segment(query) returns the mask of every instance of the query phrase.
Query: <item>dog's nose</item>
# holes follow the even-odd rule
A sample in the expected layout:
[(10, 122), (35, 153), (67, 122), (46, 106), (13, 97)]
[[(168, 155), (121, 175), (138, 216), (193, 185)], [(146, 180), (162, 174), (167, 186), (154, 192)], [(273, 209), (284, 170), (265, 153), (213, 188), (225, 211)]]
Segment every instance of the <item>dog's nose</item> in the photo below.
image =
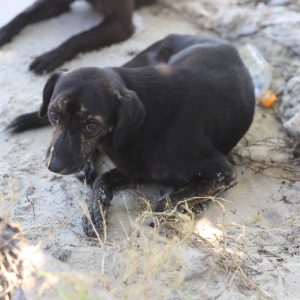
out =
[(48, 162), (47, 166), (50, 171), (56, 173), (61, 173), (63, 171), (64, 167), (65, 166), (62, 166), (61, 162), (56, 157), (52, 157), (50, 162)]

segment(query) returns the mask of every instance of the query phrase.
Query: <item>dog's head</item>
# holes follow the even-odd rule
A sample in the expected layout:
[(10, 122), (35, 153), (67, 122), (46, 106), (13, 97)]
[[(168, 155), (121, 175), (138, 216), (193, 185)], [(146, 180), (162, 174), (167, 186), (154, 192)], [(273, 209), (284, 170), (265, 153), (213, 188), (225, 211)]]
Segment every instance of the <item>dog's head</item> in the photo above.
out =
[(56, 173), (65, 174), (69, 174), (74, 173), (80, 170), (95, 148), (105, 141), (109, 144), (113, 151), (120, 151), (126, 144), (128, 140), (137, 130), (144, 118), (145, 113), (143, 105), (134, 91), (127, 89), (123, 82), (117, 74), (110, 69), (84, 68), (69, 72), (57, 72), (52, 75), (47, 82), (44, 88), (43, 95), (43, 101), (39, 113), (40, 117), (47, 117), (54, 128), (53, 138), (47, 153), (47, 165), (50, 170)]

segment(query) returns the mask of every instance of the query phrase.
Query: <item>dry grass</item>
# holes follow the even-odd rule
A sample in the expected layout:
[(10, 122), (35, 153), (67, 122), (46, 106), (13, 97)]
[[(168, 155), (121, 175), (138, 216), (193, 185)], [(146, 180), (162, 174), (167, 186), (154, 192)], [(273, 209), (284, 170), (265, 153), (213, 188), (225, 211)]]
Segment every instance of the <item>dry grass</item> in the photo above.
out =
[[(226, 215), (226, 210), (223, 204), (225, 199), (219, 198), (214, 198), (213, 201), (220, 209), (222, 216), (219, 220), (218, 226), (222, 231), (222, 236), (215, 236), (214, 242), (198, 235), (193, 235), (193, 244), (202, 249), (207, 248), (213, 255), (215, 264), (223, 271), (227, 278), (225, 284), (227, 289), (233, 286), (234, 281), (236, 285), (256, 292), (259, 299), (273, 299), (273, 296), (259, 286), (260, 285), (253, 280), (253, 274), (256, 274), (256, 270), (251, 266), (255, 265), (252, 260), (248, 245), (249, 247), (249, 237), (247, 233), (247, 230), (244, 224), (238, 224), (227, 220)], [(240, 233), (234, 238), (226, 234), (226, 229), (235, 227)]]
[[(292, 182), (296, 182), (300, 181), (300, 169), (299, 165), (300, 161), (300, 158), (293, 158), (292, 147), (290, 142), (276, 138), (271, 138), (250, 143), (245, 139), (246, 146), (241, 146), (236, 148), (231, 154), (231, 158), (235, 163), (236, 166), (245, 166), (254, 172), (272, 178), (282, 180), (288, 180)], [(263, 159), (252, 158), (252, 152), (255, 146), (258, 150), (261, 147), (267, 148), (263, 151), (266, 153), (280, 153), (285, 154), (285, 159), (282, 160), (282, 158), (278, 161), (267, 154), (266, 154)], [(277, 176), (276, 173), (281, 173)], [(288, 144), (291, 148), (287, 147)]]
[[(126, 234), (128, 238), (119, 244), (119, 250), (117, 256), (117, 262), (114, 268), (114, 274), (115, 278), (114, 285), (114, 294), (123, 299), (165, 299), (181, 287), (184, 281), (186, 271), (185, 256), (185, 247), (193, 232), (194, 227), (194, 223), (192, 219), (186, 215), (179, 214), (169, 222), (165, 220), (171, 216), (165, 216), (162, 214), (156, 214), (151, 211), (149, 205), (149, 210), (143, 212), (132, 224), (132, 231)], [(146, 224), (154, 220), (157, 225), (153, 228), (149, 228)]]
[[(227, 278), (224, 283), (225, 289), (229, 289), (234, 285), (255, 291), (260, 299), (274, 299), (271, 295), (260, 287), (252, 278), (253, 273), (257, 272), (251, 267), (253, 264), (249, 252), (246, 228), (243, 224), (235, 224), (226, 220), (226, 209), (223, 203), (230, 202), (222, 198), (212, 197), (209, 199), (214, 205), (218, 207), (220, 211), (220, 215), (218, 227), (222, 230), (222, 235), (202, 236), (193, 230), (195, 227), (195, 218), (192, 212), (188, 207), (188, 203), (207, 201), (207, 197), (196, 197), (191, 199), (186, 199), (186, 210), (189, 216), (178, 214), (175, 209), (166, 215), (165, 221), (172, 220), (173, 223), (177, 224), (176, 232), (187, 242), (187, 245), (191, 243), (201, 251), (207, 252), (209, 256), (213, 256), (213, 262), (210, 267), (212, 268), (208, 273), (208, 279), (214, 271), (216, 267), (223, 272), (223, 273)], [(231, 227), (235, 227), (238, 228), (240, 232), (234, 240), (226, 234), (226, 229)], [(181, 231), (184, 227), (186, 230)]]
[(11, 299), (14, 291), (21, 287), (22, 282), (23, 278), (23, 263), (21, 257), (21, 249), (23, 238), (23, 233), (19, 226), (17, 225), (8, 224), (7, 222), (0, 218), (0, 299), (7, 300)]
[[(131, 232), (125, 232), (125, 240), (114, 245), (118, 251), (116, 251), (113, 271), (114, 279), (109, 279), (105, 275), (101, 277), (101, 281), (106, 289), (114, 296), (121, 299), (165, 299), (174, 297), (179, 289), (185, 289), (186, 265), (185, 253), (187, 248), (193, 246), (213, 257), (210, 270), (207, 275), (209, 278), (215, 270), (221, 270), (225, 279), (223, 284), (228, 291), (234, 285), (250, 290), (255, 291), (260, 299), (272, 299), (271, 295), (260, 287), (252, 278), (254, 269), (251, 268), (252, 263), (246, 243), (242, 247), (246, 234), (245, 227), (240, 224), (226, 223), (226, 212), (223, 204), (226, 200), (219, 198), (209, 198), (212, 202), (220, 208), (221, 215), (219, 227), (223, 230), (221, 237), (214, 237), (213, 241), (195, 233), (195, 227), (196, 221), (194, 213), (188, 207), (189, 201), (207, 201), (207, 197), (195, 199), (187, 199), (185, 209), (185, 214), (178, 212), (175, 208), (167, 212), (161, 213), (154, 213), (148, 203), (147, 207), (135, 221), (131, 220)], [(241, 232), (235, 240), (226, 236), (225, 227), (234, 226), (241, 228)], [(144, 225), (150, 222), (155, 223), (154, 229)]]
[[(122, 299), (161, 299), (165, 297), (180, 286), (184, 280), (185, 269), (184, 258), (184, 247), (187, 240), (191, 237), (194, 227), (194, 220), (190, 216), (182, 214), (176, 213), (176, 217), (173, 213), (165, 214), (156, 214), (152, 212), (150, 204), (145, 202), (145, 209), (136, 220), (132, 219), (128, 211), (128, 218), (131, 224), (131, 229), (128, 233), (123, 226), (124, 234), (124, 239), (120, 242), (114, 243), (113, 245), (107, 242), (107, 228), (104, 222), (104, 232), (102, 236), (97, 233), (93, 224), (91, 223), (96, 233), (100, 247), (103, 249), (101, 261), (101, 272), (100, 281), (105, 289), (113, 296)], [(114, 256), (113, 268), (111, 268), (112, 274), (107, 274), (106, 267), (106, 253), (107, 247), (113, 248)], [(81, 209), (90, 222), (92, 221), (85, 204), (81, 203)], [(157, 225), (152, 228), (148, 226), (149, 222), (153, 222)], [(100, 206), (100, 212), (103, 214)]]
[(7, 193), (4, 195), (0, 194), (0, 209), (1, 213), (0, 218), (0, 300), (6, 300), (11, 299), (14, 291), (20, 288), (23, 280), (23, 264), (21, 256), (24, 235), (20, 226), (16, 224), (12, 224), (7, 221), (9, 213), (11, 207), (18, 197), (18, 185), (16, 180), (7, 180)]
[[(247, 234), (244, 225), (229, 223), (226, 219), (226, 211), (224, 205), (225, 199), (211, 197), (210, 201), (220, 209), (220, 221), (218, 225), (222, 232), (222, 236), (213, 236), (212, 240), (195, 233), (196, 217), (189, 208), (188, 203), (207, 201), (207, 197), (188, 199), (185, 203), (185, 213), (180, 213), (175, 208), (163, 213), (153, 212), (149, 203), (145, 201), (144, 210), (135, 221), (128, 215), (131, 225), (131, 231), (124, 231), (124, 240), (112, 244), (107, 241), (107, 227), (104, 223), (104, 235), (97, 235), (97, 240), (102, 250), (101, 265), (101, 270), (98, 276), (98, 282), (102, 286), (97, 291), (93, 285), (71, 274), (57, 274), (37, 272), (37, 277), (42, 278), (46, 287), (50, 277), (56, 277), (55, 284), (49, 284), (48, 289), (56, 290), (56, 299), (98, 299), (108, 299), (106, 293), (114, 299), (163, 299), (172, 298), (177, 295), (179, 291), (186, 289), (187, 260), (186, 251), (188, 247), (193, 247), (213, 258), (210, 262), (210, 269), (207, 273), (207, 283), (213, 274), (224, 280), (224, 287), (228, 290), (234, 286), (239, 286), (256, 292), (261, 299), (273, 299), (270, 295), (259, 286), (253, 279), (251, 259), (245, 242)], [(1, 283), (7, 296), (11, 294), (12, 290), (20, 287), (22, 261), (18, 260), (11, 260), (11, 255), (17, 257), (20, 250), (18, 246), (18, 240), (22, 236), (21, 231), (17, 231), (9, 238), (5, 237), (6, 244), (13, 248), (1, 247)], [(240, 234), (234, 239), (226, 235), (226, 228), (232, 226), (240, 228)], [(107, 261), (107, 251), (113, 254), (114, 260)], [(88, 212), (85, 205), (81, 205), (83, 211), (88, 217)], [(154, 224), (153, 229), (148, 226), (150, 221)], [(18, 228), (7, 225), (6, 228)], [(3, 258), (6, 264), (2, 264)], [(93, 293), (89, 292), (94, 289)]]

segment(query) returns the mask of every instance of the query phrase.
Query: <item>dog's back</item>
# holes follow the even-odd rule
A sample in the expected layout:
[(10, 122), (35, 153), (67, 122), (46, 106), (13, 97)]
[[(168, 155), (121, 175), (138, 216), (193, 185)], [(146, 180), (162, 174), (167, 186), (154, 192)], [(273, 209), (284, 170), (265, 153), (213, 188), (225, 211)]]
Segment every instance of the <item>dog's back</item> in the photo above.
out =
[[(138, 63), (154, 65), (148, 68), (143, 68), (139, 71), (132, 71), (136, 89), (147, 110), (155, 116), (155, 121), (149, 123), (152, 128), (158, 127), (160, 113), (159, 109), (163, 109), (165, 118), (169, 111), (168, 123), (174, 120), (171, 129), (177, 132), (177, 138), (183, 130), (182, 139), (196, 140), (187, 138), (188, 133), (204, 138), (204, 134), (209, 136), (214, 146), (222, 153), (226, 155), (237, 143), (249, 128), (253, 118), (255, 97), (252, 81), (248, 71), (241, 60), (235, 47), (223, 40), (189, 35), (177, 35), (173, 34), (162, 40), (160, 46), (139, 55), (135, 59), (124, 66), (134, 67)], [(150, 83), (144, 85), (137, 77), (141, 77)], [(156, 66), (155, 62), (162, 62)], [(198, 142), (200, 148), (201, 142)]]
[[(119, 166), (133, 175), (140, 177), (144, 174), (158, 179), (166, 177), (176, 177), (188, 182), (196, 175), (199, 170), (212, 170), (211, 159), (218, 161), (217, 157), (227, 155), (248, 130), (253, 119), (255, 98), (251, 77), (241, 60), (236, 49), (225, 41), (192, 36), (172, 35), (155, 44), (127, 64), (127, 68), (116, 68), (115, 71), (119, 73), (128, 88), (134, 90), (145, 107), (146, 117), (139, 129), (122, 151), (117, 158)], [(141, 173), (137, 172), (136, 164), (140, 166)], [(207, 168), (203, 166), (208, 158)], [(151, 170), (152, 174), (148, 175), (147, 170)]]
[[(206, 113), (202, 115), (201, 128), (211, 137), (214, 144), (223, 154), (227, 154), (238, 142), (248, 129), (253, 119), (255, 98), (252, 80), (248, 71), (241, 60), (235, 47), (223, 40), (209, 40), (202, 43), (191, 46), (171, 57), (170, 64), (182, 73), (186, 73), (188, 80), (188, 90), (193, 91), (189, 98), (194, 101), (194, 105), (185, 107), (190, 110), (186, 112), (186, 118), (192, 118), (196, 111), (205, 111)], [(195, 104), (198, 108), (197, 110), (193, 109)]]
[[(255, 101), (252, 81), (235, 48), (225, 41), (185, 35), (171, 35), (151, 46), (121, 68), (98, 69), (94, 68), (84, 68), (68, 73), (67, 77), (61, 74), (60, 78), (69, 78), (73, 87), (78, 87), (78, 75), (88, 81), (82, 85), (82, 91), (86, 84), (91, 85), (89, 78), (94, 78), (94, 84), (88, 87), (103, 96), (93, 100), (96, 107), (102, 100), (104, 108), (113, 106), (112, 98), (117, 94), (127, 94), (129, 99), (134, 96), (135, 101), (121, 101), (123, 106), (122, 123), (126, 130), (122, 130), (124, 136), (117, 135), (115, 129), (100, 146), (120, 170), (129, 177), (138, 180), (151, 180), (180, 184), (189, 182), (200, 174), (209, 173), (214, 174), (228, 169), (228, 163), (225, 157), (247, 131), (252, 121)], [(36, 123), (26, 121), (26, 116), (22, 116), (10, 125), (12, 130), (28, 128)], [(134, 117), (139, 110), (144, 114), (134, 122)], [(131, 103), (130, 110), (125, 108), (127, 103)], [(77, 101), (87, 100), (83, 97)], [(116, 124), (113, 128), (120, 128)], [(116, 115), (120, 114), (119, 109)]]

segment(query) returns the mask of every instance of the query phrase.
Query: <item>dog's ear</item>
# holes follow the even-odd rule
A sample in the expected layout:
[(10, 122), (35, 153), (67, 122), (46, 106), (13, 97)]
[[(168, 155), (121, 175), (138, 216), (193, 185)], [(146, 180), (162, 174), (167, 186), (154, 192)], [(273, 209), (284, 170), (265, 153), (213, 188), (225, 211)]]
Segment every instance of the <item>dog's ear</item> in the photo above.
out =
[(113, 135), (112, 140), (114, 149), (119, 150), (124, 146), (130, 137), (134, 134), (141, 124), (144, 119), (145, 115), (145, 111), (144, 106), (135, 92), (130, 90), (126, 90), (126, 91), (123, 95), (118, 97), (119, 102), (117, 110), (117, 121), (113, 131)]
[(51, 99), (54, 89), (57, 80), (62, 73), (62, 71), (57, 71), (50, 76), (45, 85), (43, 91), (43, 99), (42, 104), (40, 107), (39, 114), (37, 115), (41, 118), (45, 117), (47, 113), (49, 103)]

